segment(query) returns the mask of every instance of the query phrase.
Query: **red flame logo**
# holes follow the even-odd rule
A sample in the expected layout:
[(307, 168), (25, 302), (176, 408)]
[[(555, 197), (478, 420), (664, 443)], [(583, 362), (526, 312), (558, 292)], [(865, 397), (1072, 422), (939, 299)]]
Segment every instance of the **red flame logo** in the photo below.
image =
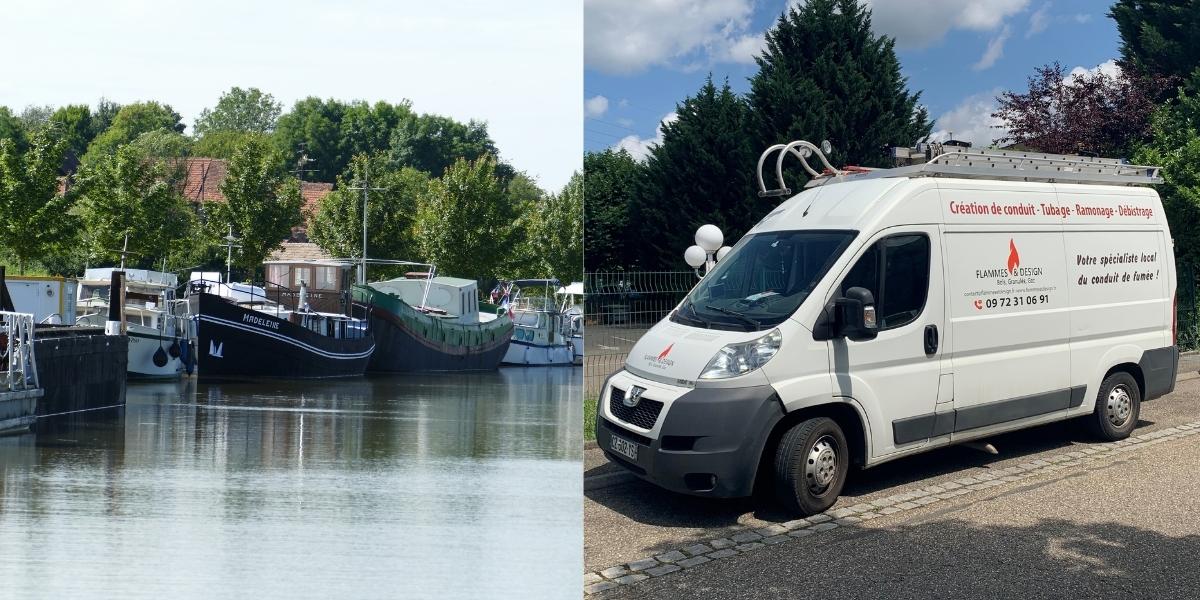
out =
[(672, 343), (657, 356), (658, 360), (662, 360), (666, 358), (672, 349), (674, 344)]
[(1015, 273), (1015, 269), (1019, 267), (1020, 263), (1019, 254), (1014, 242), (1010, 237), (1010, 251), (1007, 263), (1008, 270), (1012, 273)]

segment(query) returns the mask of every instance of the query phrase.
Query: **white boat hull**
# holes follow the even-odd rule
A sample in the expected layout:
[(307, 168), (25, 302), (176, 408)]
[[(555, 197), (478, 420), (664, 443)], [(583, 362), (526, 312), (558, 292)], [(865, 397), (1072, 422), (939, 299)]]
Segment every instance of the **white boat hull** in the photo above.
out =
[[(127, 373), (133, 377), (156, 378), (168, 378), (179, 377), (184, 371), (184, 365), (180, 357), (171, 357), (170, 348), (175, 339), (159, 335), (156, 330), (143, 331), (141, 327), (129, 326), (127, 331), (128, 335), (128, 356)], [(161, 366), (155, 364), (154, 356), (160, 348), (165, 352), (166, 362)]]
[(575, 352), (572, 345), (540, 345), (517, 341), (513, 339), (510, 343), (501, 364), (519, 366), (569, 366), (575, 364)]

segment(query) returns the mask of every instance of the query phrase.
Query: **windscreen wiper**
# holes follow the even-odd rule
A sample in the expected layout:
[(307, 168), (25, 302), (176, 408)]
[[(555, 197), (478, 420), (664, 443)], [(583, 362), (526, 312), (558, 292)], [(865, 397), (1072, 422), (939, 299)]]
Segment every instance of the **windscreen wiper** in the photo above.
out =
[(735, 317), (752, 326), (758, 329), (762, 329), (762, 326), (760, 322), (739, 312), (727, 308), (710, 305), (705, 305), (705, 309), (714, 310)]
[(701, 324), (706, 328), (711, 328), (711, 323), (699, 316), (694, 307), (694, 302), (688, 301), (688, 307), (692, 315), (691, 319)]

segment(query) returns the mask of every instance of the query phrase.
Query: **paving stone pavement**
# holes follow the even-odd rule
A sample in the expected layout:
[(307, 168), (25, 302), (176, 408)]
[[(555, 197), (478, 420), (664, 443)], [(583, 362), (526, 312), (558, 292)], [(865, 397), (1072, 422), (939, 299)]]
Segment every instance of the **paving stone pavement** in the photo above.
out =
[[(795, 538), (810, 536), (842, 527), (856, 527), (861, 522), (890, 514), (917, 509), (950, 498), (1008, 485), (1039, 476), (1071, 468), (1085, 469), (1108, 466), (1116, 456), (1165, 442), (1200, 434), (1200, 420), (1188, 423), (1136, 435), (1118, 442), (1043, 458), (984, 474), (960, 479), (950, 483), (943, 483), (873, 501), (755, 530), (748, 530), (700, 544), (694, 544), (653, 557), (639, 560), (584, 574), (584, 592), (589, 595), (659, 577), (688, 568), (754, 551), (786, 541), (785, 536)], [(770, 530), (771, 536), (764, 538), (760, 530)], [(641, 571), (636, 578), (629, 575), (632, 571)]]

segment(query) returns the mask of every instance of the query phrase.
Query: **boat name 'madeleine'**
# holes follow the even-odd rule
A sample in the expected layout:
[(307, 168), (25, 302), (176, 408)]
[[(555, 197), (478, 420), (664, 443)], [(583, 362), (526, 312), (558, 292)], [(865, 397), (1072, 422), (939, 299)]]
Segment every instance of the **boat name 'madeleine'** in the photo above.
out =
[(243, 317), (243, 322), (247, 322), (258, 326), (278, 330), (280, 325), (279, 322), (252, 315), (246, 314)]

